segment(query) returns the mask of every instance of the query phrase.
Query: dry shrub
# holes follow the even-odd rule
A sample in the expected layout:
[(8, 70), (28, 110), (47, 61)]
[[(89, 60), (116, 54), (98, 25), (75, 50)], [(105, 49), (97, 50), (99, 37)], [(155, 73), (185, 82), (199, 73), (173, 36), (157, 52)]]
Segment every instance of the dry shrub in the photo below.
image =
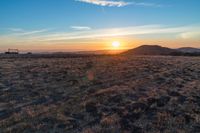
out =
[(177, 125), (181, 125), (185, 124), (185, 118), (180, 116), (178, 117), (177, 118), (176, 116), (175, 121)]
[(119, 116), (117, 114), (113, 114), (113, 115), (102, 118), (101, 122), (100, 122), (102, 126), (106, 127), (119, 125), (118, 121), (119, 123)]
[(83, 133), (118, 133), (120, 130), (119, 120), (119, 116), (116, 114), (115, 114), (108, 116), (104, 116), (100, 122), (100, 124), (94, 126), (89, 128), (84, 129), (82, 132)]
[(88, 129), (85, 129), (81, 132), (84, 133), (94, 133), (92, 129), (90, 128), (86, 128)]
[(85, 129), (81, 132), (84, 133), (121, 133), (119, 128), (121, 127), (108, 127), (106, 128), (99, 125), (95, 125), (97, 126), (94, 126), (90, 128)]
[(27, 107), (26, 106), (23, 110), (23, 112), (29, 116), (29, 117), (33, 117), (32, 118), (44, 113), (49, 111), (49, 107), (48, 106), (44, 106), (40, 105), (39, 106)]
[(169, 125), (169, 121), (171, 120), (169, 120), (171, 116), (168, 112), (158, 112), (157, 115), (157, 119), (156, 124), (157, 128), (162, 128), (167, 126), (165, 125)]
[(104, 89), (102, 89), (96, 92), (94, 95), (99, 96), (100, 95), (109, 94), (113, 94), (117, 93), (117, 94), (124, 91), (128, 91), (131, 89), (129, 87), (125, 86), (112, 86), (112, 87)]

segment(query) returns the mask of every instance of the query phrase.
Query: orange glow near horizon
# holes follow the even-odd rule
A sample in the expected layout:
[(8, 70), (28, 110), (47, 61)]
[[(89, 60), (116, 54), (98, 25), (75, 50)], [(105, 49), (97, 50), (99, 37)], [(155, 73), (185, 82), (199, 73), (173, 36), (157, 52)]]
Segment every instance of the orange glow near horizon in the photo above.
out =
[(116, 41), (112, 42), (112, 45), (113, 49), (119, 49), (121, 44), (120, 43), (119, 41)]
[(173, 48), (186, 47), (192, 46), (193, 47), (199, 48), (199, 44), (200, 42), (197, 40), (192, 40), (186, 39), (188, 40), (178, 39), (168, 39), (170, 38), (164, 39), (150, 39), (140, 38), (120, 37), (111, 37), (113, 38), (94, 39), (92, 40), (90, 39), (82, 41), (77, 39), (76, 41), (57, 42), (41, 43), (33, 42), (29, 43), (29, 42), (17, 44), (5, 44), (0, 48), (0, 52), (4, 52), (8, 50), (8, 48), (15, 48), (21, 50), (19, 51), (42, 52), (60, 52), (87, 51), (108, 50), (118, 51), (121, 50), (125, 50), (135, 48), (142, 45), (159, 45), (165, 47)]

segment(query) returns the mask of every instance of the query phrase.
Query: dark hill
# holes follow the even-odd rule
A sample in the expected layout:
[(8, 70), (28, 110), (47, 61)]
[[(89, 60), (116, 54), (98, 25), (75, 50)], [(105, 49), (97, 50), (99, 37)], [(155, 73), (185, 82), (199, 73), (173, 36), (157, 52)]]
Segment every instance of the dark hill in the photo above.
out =
[(188, 47), (184, 47), (177, 49), (177, 50), (184, 53), (200, 53), (200, 49), (196, 48)]
[(140, 46), (136, 48), (129, 50), (123, 53), (123, 54), (128, 55), (132, 55), (130, 54), (137, 55), (170, 55), (179, 51), (172, 49), (164, 47), (157, 45), (143, 45), (141, 46)]

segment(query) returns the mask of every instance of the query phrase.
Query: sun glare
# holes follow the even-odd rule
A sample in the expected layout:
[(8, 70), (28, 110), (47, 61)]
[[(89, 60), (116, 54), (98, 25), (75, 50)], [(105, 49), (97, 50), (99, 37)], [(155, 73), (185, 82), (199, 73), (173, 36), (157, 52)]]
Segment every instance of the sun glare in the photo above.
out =
[(115, 41), (113, 42), (112, 43), (112, 47), (116, 49), (120, 47), (120, 42), (116, 41)]

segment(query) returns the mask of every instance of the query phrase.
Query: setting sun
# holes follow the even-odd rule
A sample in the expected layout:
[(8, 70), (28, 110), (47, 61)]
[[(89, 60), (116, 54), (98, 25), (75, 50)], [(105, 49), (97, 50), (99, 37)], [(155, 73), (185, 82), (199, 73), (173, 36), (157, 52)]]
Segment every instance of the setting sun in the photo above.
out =
[(119, 48), (120, 46), (120, 42), (116, 41), (112, 42), (112, 47), (115, 48)]

